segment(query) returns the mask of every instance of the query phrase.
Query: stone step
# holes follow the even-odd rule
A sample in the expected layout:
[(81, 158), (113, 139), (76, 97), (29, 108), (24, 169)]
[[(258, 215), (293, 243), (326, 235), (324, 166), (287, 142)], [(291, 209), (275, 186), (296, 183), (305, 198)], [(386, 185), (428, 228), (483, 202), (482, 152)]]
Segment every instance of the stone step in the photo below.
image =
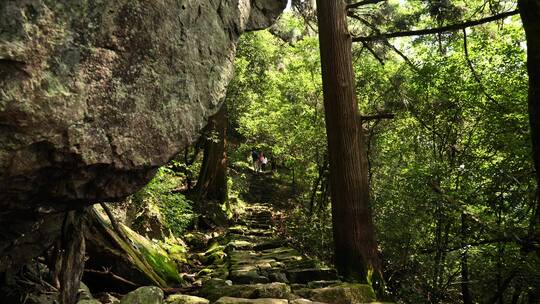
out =
[(274, 232), (270, 230), (254, 228), (255, 229), (251, 229), (247, 227), (232, 227), (230, 228), (229, 229), (229, 233), (237, 235), (241, 235), (262, 236), (273, 236)]
[(269, 278), (261, 275), (255, 270), (251, 270), (249, 271), (231, 271), (229, 275), (229, 279), (233, 281), (236, 284), (247, 284), (266, 283), (270, 283), (271, 281)]
[(275, 239), (271, 239), (273, 240), (262, 242), (253, 246), (253, 250), (261, 251), (271, 249), (282, 247), (286, 244), (283, 240)]
[(315, 302), (305, 299), (297, 299), (289, 301), (289, 304), (329, 304), (327, 303), (319, 302)]
[(284, 263), (285, 267), (286, 268), (290, 270), (298, 269), (317, 268), (317, 264), (316, 261), (309, 259), (302, 259), (300, 260), (291, 260), (286, 262), (288, 263)]
[(315, 281), (332, 281), (338, 279), (337, 272), (333, 269), (325, 269), (309, 268), (306, 269), (287, 270), (287, 276), (290, 282), (293, 283), (307, 284), (308, 282)]
[(299, 252), (293, 249), (286, 247), (276, 247), (278, 248), (264, 250), (260, 251), (261, 256), (262, 256), (269, 259), (273, 259), (277, 261), (282, 262), (284, 266), (288, 263), (292, 261), (298, 261), (304, 259)]
[(333, 285), (337, 285), (341, 283), (343, 283), (339, 280), (328, 280), (330, 281), (324, 280), (320, 280), (316, 281), (312, 281), (307, 283), (307, 287), (313, 289), (328, 287)]
[(211, 302), (208, 300), (200, 297), (188, 295), (180, 294), (174, 294), (169, 296), (165, 299), (165, 303), (168, 304), (208, 304)]
[(250, 242), (255, 244), (256, 245), (257, 244), (274, 240), (274, 236), (255, 236), (251, 235), (235, 234), (231, 234), (230, 236), (231, 240), (240, 240)]
[(371, 286), (364, 284), (342, 283), (338, 285), (328, 287), (308, 290), (302, 290), (302, 292), (296, 291), (294, 292), (304, 298), (319, 302), (337, 304), (371, 303), (376, 301), (376, 296)]
[(246, 303), (259, 304), (289, 304), (288, 300), (282, 299), (269, 298), (251, 299), (239, 298), (227, 297), (223, 297), (214, 303), (217, 304), (242, 304)]
[(209, 281), (211, 282), (205, 283), (199, 292), (199, 296), (209, 299), (211, 301), (215, 301), (222, 297), (233, 297), (249, 299), (265, 298), (288, 299), (291, 295), (291, 290), (289, 286), (283, 283), (252, 284), (234, 285), (230, 285), (214, 280)]
[(331, 280), (329, 281), (322, 280), (318, 281), (312, 281), (305, 284), (297, 283), (290, 284), (290, 285), (294, 292), (296, 290), (307, 289), (314, 289), (328, 287), (333, 285), (337, 285), (343, 282), (339, 280)]
[(274, 227), (269, 223), (247, 223), (247, 226), (251, 229), (259, 229), (270, 230)]

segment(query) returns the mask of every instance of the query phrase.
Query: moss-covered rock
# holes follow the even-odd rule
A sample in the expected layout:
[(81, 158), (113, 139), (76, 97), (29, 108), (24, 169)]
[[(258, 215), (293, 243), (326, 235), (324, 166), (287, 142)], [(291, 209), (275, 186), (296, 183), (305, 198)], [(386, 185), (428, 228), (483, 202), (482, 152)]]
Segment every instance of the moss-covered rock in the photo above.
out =
[(119, 299), (112, 295), (108, 293), (105, 293), (100, 295), (99, 300), (102, 304), (117, 304), (121, 301)]
[(85, 300), (81, 300), (76, 303), (78, 304), (101, 304), (101, 302), (95, 299), (83, 299)]
[(126, 295), (121, 299), (120, 304), (163, 304), (163, 296), (164, 296), (163, 292), (160, 288), (153, 286), (144, 286), (146, 287), (141, 287), (131, 292)]
[(310, 290), (309, 295), (310, 300), (324, 302), (335, 304), (356, 304), (376, 301), (376, 296), (371, 286), (364, 284), (358, 284), (342, 283), (334, 286)]
[[(171, 257), (164, 247), (162, 242), (153, 242), (140, 235), (126, 226), (119, 223), (119, 227), (127, 239), (117, 233), (106, 216), (95, 208), (88, 217), (88, 228), (85, 234), (87, 242), (87, 248), (90, 258), (87, 262), (88, 267), (92, 269), (99, 269), (103, 267), (110, 267), (113, 272), (138, 284), (145, 285), (155, 285), (161, 287), (166, 287), (171, 283), (177, 284), (182, 282), (178, 269), (178, 261)], [(88, 278), (93, 280), (94, 284), (101, 279), (98, 277)], [(117, 290), (123, 290), (120, 285)], [(177, 252), (179, 254), (180, 249), (176, 248)]]
[(289, 286), (283, 283), (256, 284), (244, 285), (235, 285), (217, 284), (214, 283), (210, 284), (205, 284), (198, 294), (212, 301), (215, 301), (223, 296), (253, 299), (256, 298), (271, 298), (286, 299), (291, 295), (291, 290)]
[(223, 297), (218, 300), (215, 304), (243, 304), (247, 303), (258, 304), (288, 304), (288, 301), (283, 299), (273, 299), (269, 298), (253, 299), (238, 298), (230, 297)]
[(91, 292), (87, 285), (82, 282), (80, 282), (80, 286), (78, 292), (78, 299), (81, 300), (89, 300), (93, 299)]
[(174, 295), (170, 295), (170, 296), (166, 298), (165, 303), (168, 304), (210, 304), (209, 300), (200, 297), (188, 295), (176, 294)]
[(334, 285), (340, 284), (342, 282), (338, 280), (331, 280), (329, 281), (321, 280), (319, 281), (311, 281), (307, 283), (307, 287), (313, 289), (328, 287)]
[(151, 266), (165, 281), (178, 283), (182, 281), (177, 269), (177, 264), (160, 245), (147, 239), (124, 226), (127, 236), (130, 238), (146, 260)]
[(312, 300), (302, 299), (297, 299), (289, 301), (289, 304), (332, 304), (330, 303), (316, 302), (310, 301)]
[(279, 248), (275, 248), (262, 251), (261, 255), (266, 258), (284, 262), (293, 261), (298, 261), (303, 259), (303, 258), (299, 252), (291, 248), (285, 247), (277, 247)]
[(245, 250), (252, 249), (254, 246), (255, 245), (251, 242), (245, 240), (237, 239), (232, 239), (226, 246), (226, 251), (235, 250)]

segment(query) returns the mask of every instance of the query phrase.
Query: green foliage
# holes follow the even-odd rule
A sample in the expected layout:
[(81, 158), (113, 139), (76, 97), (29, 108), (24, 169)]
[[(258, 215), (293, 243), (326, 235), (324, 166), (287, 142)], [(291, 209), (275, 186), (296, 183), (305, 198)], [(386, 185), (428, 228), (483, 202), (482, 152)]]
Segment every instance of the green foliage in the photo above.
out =
[(392, 121), (366, 124), (369, 137), (372, 195), (379, 240), (386, 266), (386, 276), (396, 297), (407, 302), (426, 303), (428, 298), (433, 302), (459, 302), (461, 295), (460, 274), (462, 262), (469, 266), (469, 288), (474, 299), (481, 302), (492, 297), (492, 291), (507, 278), (513, 278), (501, 297), (505, 302), (524, 286), (534, 286), (540, 273), (531, 269), (540, 265), (531, 254), (522, 254), (523, 243), (511, 238), (526, 239), (534, 203), (535, 185), (530, 155), (531, 151), (526, 99), (527, 87), (523, 34), (518, 23), (508, 22), (503, 28), (492, 25), (472, 29), (468, 31), (469, 57), (481, 83), (476, 78), (464, 56), (462, 37), (448, 37), (439, 45), (428, 37), (416, 40), (409, 53), (417, 66), (412, 69), (396, 57), (388, 56), (384, 67), (372, 58), (363, 56), (356, 67), (363, 112), (394, 112), (398, 116)]
[[(395, 119), (364, 122), (369, 159), (372, 205), (389, 288), (397, 301), (416, 303), (455, 303), (461, 301), (462, 264), (468, 265), (468, 285), (474, 302), (490, 302), (495, 291), (501, 290), (500, 302), (509, 302), (517, 297), (519, 303), (524, 303), (537, 292), (540, 262), (527, 247), (531, 220), (534, 212), (536, 186), (533, 171), (527, 107), (527, 80), (524, 36), (518, 16), (505, 20), (467, 29), (467, 59), (464, 52), (463, 32), (458, 31), (441, 34), (389, 40), (401, 53), (381, 42), (353, 47), (358, 102), (361, 113), (366, 115), (387, 112), (395, 113)], [(287, 231), (308, 253), (332, 261), (331, 211), (323, 205), (310, 208), (309, 198), (323, 196), (324, 188), (320, 186), (312, 191), (326, 152), (326, 142), (317, 38), (307, 35), (292, 46), (267, 32), (244, 35), (240, 43), (237, 70), (228, 98), (233, 105), (232, 124), (245, 140), (232, 154), (233, 161), (245, 163), (251, 147), (268, 151), (289, 169), (287, 178), (294, 172), (298, 185), (298, 204), (289, 214), (286, 223)], [(350, 19), (353, 35), (374, 34), (373, 25), (383, 32), (406, 29), (435, 27), (467, 19), (476, 19), (511, 9), (515, 3), (508, 1), (390, 1), (356, 11), (364, 20)], [(288, 28), (303, 27), (288, 16), (280, 27), (282, 33)]]
[(164, 221), (165, 227), (171, 230), (176, 235), (181, 235), (185, 230), (193, 221), (195, 216), (192, 210), (192, 202), (186, 199), (185, 195), (172, 191), (179, 187), (179, 177), (171, 170), (162, 166), (157, 172), (152, 181), (134, 195), (133, 200), (134, 204), (158, 207), (157, 208)]
[(328, 219), (329, 211), (328, 209), (323, 212), (316, 213), (311, 216), (306, 216), (306, 210), (303, 208), (297, 207), (288, 214), (286, 226), (284, 225), (286, 229), (285, 234), (289, 236), (297, 246), (301, 248), (303, 252), (316, 256), (322, 261), (331, 261), (333, 254), (332, 227), (332, 221)]
[[(299, 187), (308, 187), (316, 172), (316, 165), (321, 162), (326, 150), (326, 145), (319, 58), (317, 37), (306, 37), (292, 45), (285, 42), (266, 31), (243, 34), (239, 44), (237, 58), (235, 62), (236, 74), (229, 88), (228, 97), (231, 123), (246, 140), (242, 145), (230, 153), (231, 161), (245, 160), (253, 146), (270, 156), (270, 161), (285, 167), (294, 172), (296, 180), (300, 182)], [(300, 30), (303, 26), (302, 20), (291, 15), (285, 15), (280, 22), (280, 27), (286, 31)]]

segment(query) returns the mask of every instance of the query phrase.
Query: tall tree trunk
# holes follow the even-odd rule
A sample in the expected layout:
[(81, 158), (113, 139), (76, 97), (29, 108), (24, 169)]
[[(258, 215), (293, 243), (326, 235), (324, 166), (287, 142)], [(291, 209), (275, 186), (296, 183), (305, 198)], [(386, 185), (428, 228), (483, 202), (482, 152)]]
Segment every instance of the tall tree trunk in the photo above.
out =
[(62, 233), (63, 256), (62, 261), (62, 268), (60, 274), (60, 286), (61, 304), (73, 304), (77, 302), (77, 296), (84, 269), (85, 246), (83, 216), (85, 212), (85, 208), (84, 210), (68, 211), (65, 218)]
[(363, 282), (382, 283), (381, 264), (379, 260), (374, 226), (370, 207), (367, 163), (357, 104), (354, 93), (355, 91), (353, 78), (351, 38), (347, 28), (345, 1), (341, 0), (317, 0), (317, 4), (325, 112), (330, 170), (330, 188), (332, 200), (333, 230), (335, 249), (335, 262), (338, 272), (348, 280)]
[(206, 141), (203, 160), (196, 187), (196, 192), (200, 198), (213, 199), (222, 202), (226, 201), (228, 196), (227, 181), (227, 166), (226, 143), (227, 115), (226, 103), (224, 103), (216, 115), (210, 118), (207, 129), (209, 138)]
[[(537, 182), (536, 197), (536, 204), (533, 215), (531, 219), (529, 232), (532, 237), (537, 237), (540, 233), (540, 120), (540, 29), (540, 1), (536, 0), (518, 0), (518, 5), (523, 25), (525, 30), (527, 46), (527, 65), (529, 80), (528, 103), (528, 107), (532, 147), (532, 153)], [(529, 291), (529, 303), (536, 303), (540, 298), (540, 288), (536, 286)], [(525, 252), (531, 249), (525, 248)]]
[(537, 186), (536, 205), (534, 217), (531, 222), (531, 233), (539, 233), (540, 219), (540, 129), (540, 118), (539, 114), (540, 110), (540, 1), (536, 0), (519, 0), (518, 4), (522, 21), (524, 26), (527, 44), (527, 62), (529, 81), (528, 104), (530, 126), (531, 130), (532, 146), (532, 152), (536, 174)]

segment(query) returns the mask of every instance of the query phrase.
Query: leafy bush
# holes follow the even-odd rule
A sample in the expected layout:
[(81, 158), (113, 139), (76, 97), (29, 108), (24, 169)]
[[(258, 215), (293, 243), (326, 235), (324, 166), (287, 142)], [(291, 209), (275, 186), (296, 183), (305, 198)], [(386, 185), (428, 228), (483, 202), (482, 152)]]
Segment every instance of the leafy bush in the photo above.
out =
[(303, 252), (310, 255), (314, 255), (323, 261), (328, 263), (332, 261), (333, 253), (332, 226), (331, 215), (328, 209), (319, 213), (315, 212), (311, 217), (307, 215), (306, 209), (299, 207), (295, 207), (286, 217), (286, 221), (283, 226), (285, 230), (284, 233), (294, 242), (297, 247), (300, 247)]
[(195, 216), (192, 210), (192, 202), (187, 199), (183, 194), (172, 191), (179, 186), (180, 178), (171, 170), (162, 166), (158, 171), (152, 181), (138, 192), (134, 194), (133, 201), (140, 206), (147, 205), (156, 206), (160, 214), (166, 228), (171, 230), (176, 235), (182, 234), (187, 227), (193, 222)]

